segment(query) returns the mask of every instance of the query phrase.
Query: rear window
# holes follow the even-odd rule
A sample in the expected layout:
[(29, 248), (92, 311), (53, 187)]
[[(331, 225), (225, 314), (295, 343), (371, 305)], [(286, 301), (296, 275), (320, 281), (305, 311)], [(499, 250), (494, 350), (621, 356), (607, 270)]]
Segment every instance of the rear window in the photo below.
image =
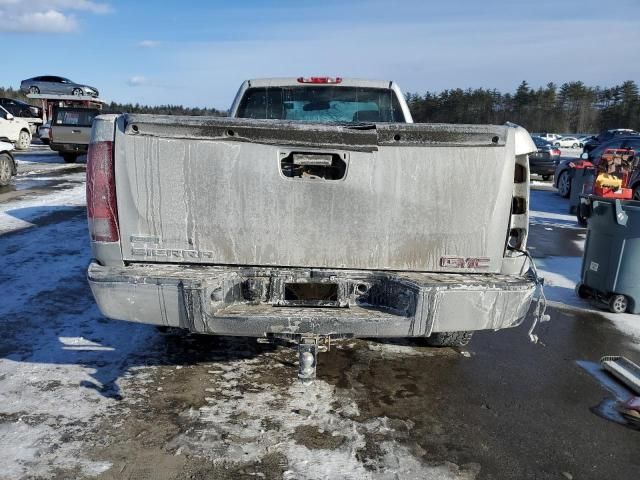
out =
[(53, 125), (89, 127), (92, 126), (93, 119), (100, 113), (98, 110), (86, 109), (60, 109), (55, 111)]
[(339, 122), (406, 122), (394, 90), (356, 87), (336, 87), (332, 86), (314, 87), (307, 86), (301, 87), (271, 87), (249, 88), (245, 93), (240, 103), (237, 116), (241, 118), (288, 120), (328, 123)]

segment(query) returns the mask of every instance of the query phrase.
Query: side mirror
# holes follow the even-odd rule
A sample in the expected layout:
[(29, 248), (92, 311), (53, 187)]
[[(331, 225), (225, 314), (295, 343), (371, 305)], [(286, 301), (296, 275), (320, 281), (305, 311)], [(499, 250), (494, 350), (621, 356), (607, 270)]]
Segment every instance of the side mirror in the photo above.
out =
[(11, 113), (7, 113), (5, 118), (9, 121), (14, 120), (14, 117)]
[(589, 157), (588, 153), (585, 152), (581, 154), (580, 157), (583, 160), (588, 160), (589, 158)]

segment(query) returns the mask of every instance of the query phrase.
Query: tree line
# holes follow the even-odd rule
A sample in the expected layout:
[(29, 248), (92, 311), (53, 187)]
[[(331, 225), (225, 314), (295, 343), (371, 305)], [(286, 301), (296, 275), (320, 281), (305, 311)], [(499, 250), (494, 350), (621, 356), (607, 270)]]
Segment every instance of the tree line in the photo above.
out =
[[(532, 132), (595, 133), (607, 128), (631, 128), (640, 131), (640, 99), (639, 88), (635, 81), (630, 80), (612, 87), (590, 87), (579, 81), (565, 83), (559, 86), (549, 82), (545, 87), (533, 88), (524, 80), (514, 92), (503, 93), (495, 89), (447, 89), (440, 92), (414, 93), (406, 94), (415, 122), (490, 124), (500, 124), (509, 121), (519, 124)], [(201, 115), (224, 116), (228, 112), (214, 108), (186, 107), (179, 105), (163, 105), (155, 106), (112, 102), (104, 107), (107, 112), (119, 112), (182, 115)], [(37, 101), (30, 100), (21, 91), (10, 88), (0, 88), (0, 97), (10, 97), (40, 106)]]
[(414, 93), (407, 94), (407, 99), (415, 122), (490, 124), (501, 124), (509, 120), (526, 128), (531, 132), (596, 133), (607, 128), (631, 128), (640, 131), (640, 98), (638, 85), (631, 80), (612, 87), (590, 87), (580, 81), (564, 83), (559, 87), (552, 82), (543, 87), (534, 89), (524, 80), (513, 93), (502, 93), (495, 89), (448, 89), (438, 93), (428, 92), (422, 95)]

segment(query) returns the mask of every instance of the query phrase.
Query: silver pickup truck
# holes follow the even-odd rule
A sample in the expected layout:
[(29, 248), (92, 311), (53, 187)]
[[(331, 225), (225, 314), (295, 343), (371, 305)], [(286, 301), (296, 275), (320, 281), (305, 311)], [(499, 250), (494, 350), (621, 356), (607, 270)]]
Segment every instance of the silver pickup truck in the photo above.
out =
[(529, 195), (528, 154), (537, 150), (526, 130), (516, 126), (414, 124), (403, 96), (395, 82), (316, 77), (245, 81), (232, 105), (230, 118), (141, 115), (101, 115), (94, 122), (87, 166), (88, 217), (94, 258), (87, 275), (100, 310), (110, 318), (188, 329), (200, 333), (278, 338), (300, 342), (301, 369), (312, 375), (317, 347), (335, 337), (423, 337), (438, 345), (465, 345), (473, 331), (518, 326), (526, 316), (537, 285), (526, 253)]

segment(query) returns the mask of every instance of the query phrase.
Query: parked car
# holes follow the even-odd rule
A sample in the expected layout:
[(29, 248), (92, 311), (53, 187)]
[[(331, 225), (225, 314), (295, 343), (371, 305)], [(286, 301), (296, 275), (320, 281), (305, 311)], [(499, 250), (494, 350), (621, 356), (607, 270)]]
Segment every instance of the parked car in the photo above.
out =
[(38, 126), (37, 134), (43, 144), (48, 145), (50, 144), (51, 122), (49, 121), (44, 124), (39, 127)]
[(5, 97), (0, 97), (0, 106), (4, 107), (8, 111), (16, 117), (31, 118), (42, 118), (42, 108), (37, 106), (32, 105), (19, 100), (14, 99)]
[(12, 177), (17, 174), (17, 168), (15, 160), (11, 152), (15, 147), (10, 143), (0, 141), (0, 186), (4, 186), (8, 185)]
[(587, 136), (582, 136), (578, 137), (579, 143), (579, 147), (582, 148), (583, 148), (586, 143), (591, 140), (595, 138), (595, 136), (593, 135), (585, 135)]
[(98, 97), (99, 91), (94, 87), (76, 83), (63, 77), (53, 76), (38, 76), (21, 81), (20, 90), (25, 93), (40, 94), (78, 95), (79, 96), (87, 95), (89, 96)]
[(612, 139), (619, 136), (623, 136), (640, 135), (640, 133), (636, 131), (629, 129), (609, 129), (603, 131), (597, 136), (588, 141), (584, 145), (584, 152), (589, 152), (595, 149), (599, 145)]
[(1, 106), (0, 107), (0, 140), (14, 144), (17, 150), (25, 150), (29, 148), (32, 137), (30, 126), (26, 121), (15, 117)]
[(17, 119), (24, 120), (29, 124), (31, 133), (32, 135), (36, 133), (38, 126), (43, 123), (41, 118), (42, 108), (37, 107), (21, 101), (9, 98), (0, 98), (0, 106), (13, 115)]
[(51, 123), (50, 142), (50, 146), (52, 150), (57, 151), (66, 163), (74, 163), (77, 157), (86, 153), (88, 148), (93, 120), (100, 112), (100, 110), (92, 108), (64, 107), (55, 109)]
[(553, 141), (553, 145), (557, 147), (572, 148), (576, 149), (580, 147), (580, 142), (578, 138), (574, 137), (566, 136), (568, 137), (562, 137)]
[(530, 172), (536, 174), (541, 175), (545, 181), (549, 180), (554, 173), (562, 152), (550, 142), (545, 140), (540, 137), (534, 136), (532, 138), (537, 149), (537, 151), (529, 155)]
[[(632, 135), (630, 136), (619, 136), (601, 144), (589, 152), (583, 152), (580, 159), (593, 162), (600, 158), (607, 149), (623, 149), (628, 148), (640, 153), (640, 135)], [(565, 198), (569, 197), (571, 193), (571, 172), (572, 168), (571, 163), (576, 161), (576, 159), (565, 159), (558, 164), (555, 173), (554, 185), (558, 190), (559, 195)], [(634, 190), (634, 198), (640, 200), (640, 177), (636, 174), (630, 183), (630, 187)]]
[(536, 136), (550, 142), (553, 142), (561, 138), (562, 138), (562, 136), (558, 134), (550, 133), (543, 133), (539, 135)]

